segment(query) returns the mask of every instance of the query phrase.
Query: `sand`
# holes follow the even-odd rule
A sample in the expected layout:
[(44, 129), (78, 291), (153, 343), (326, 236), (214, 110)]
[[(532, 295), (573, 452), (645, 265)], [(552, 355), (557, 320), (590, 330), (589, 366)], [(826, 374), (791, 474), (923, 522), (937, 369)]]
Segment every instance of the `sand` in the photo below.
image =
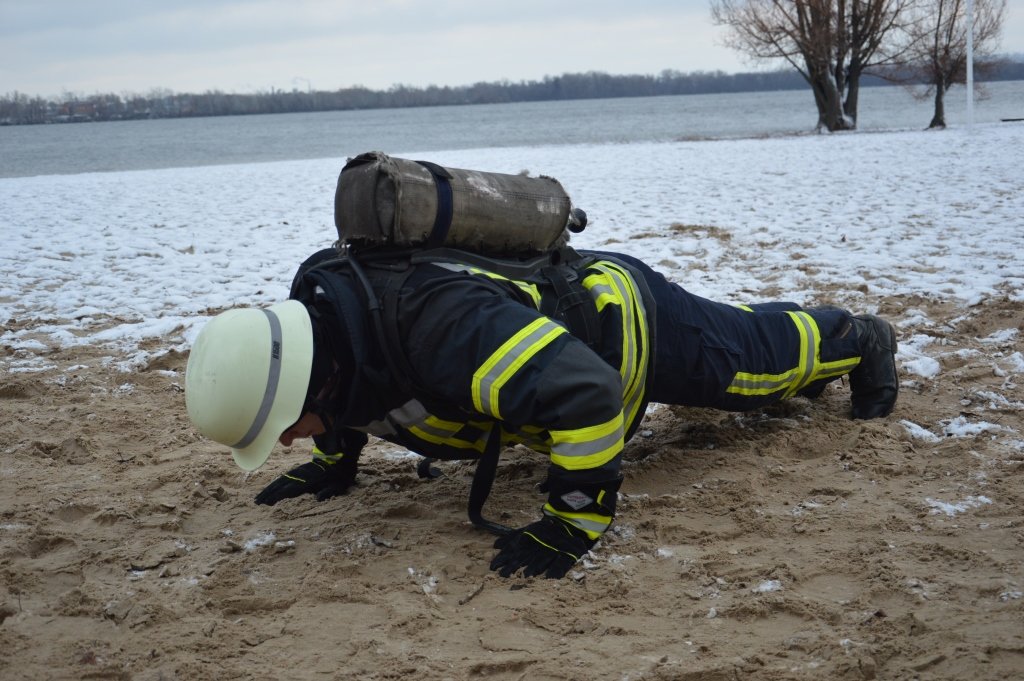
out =
[[(1024, 378), (1022, 333), (991, 336), (996, 331), (1024, 328), (1022, 305), (995, 296), (965, 310), (940, 299), (892, 297), (878, 301), (881, 313), (901, 322), (900, 338), (923, 333), (935, 338), (924, 350), (940, 370), (930, 377), (907, 373), (894, 415), (867, 423), (848, 420), (848, 386), (836, 383), (815, 401), (798, 398), (761, 412), (742, 414), (665, 407), (654, 409), (626, 451), (625, 478), (615, 530), (564, 580), (501, 578), (488, 570), (493, 538), (469, 524), (464, 510), (473, 468), (466, 462), (444, 463), (440, 480), (418, 479), (414, 459), (384, 442), (370, 444), (354, 491), (322, 503), (306, 497), (263, 508), (251, 500), (275, 476), (308, 458), (306, 446), (278, 450), (265, 468), (248, 475), (236, 468), (222, 447), (201, 439), (186, 420), (182, 385), (186, 356), (174, 351), (129, 374), (117, 370), (109, 348), (56, 348), (41, 335), (44, 370), (0, 373), (0, 676), (5, 679), (677, 679), (712, 681), (739, 679), (1018, 679), (1024, 677)], [(546, 458), (520, 448), (504, 454), (486, 515), (517, 526), (536, 518), (543, 498), (534, 488), (545, 474)], [(919, 329), (903, 316), (912, 307), (935, 322)], [(0, 346), (0, 359), (31, 351)]]

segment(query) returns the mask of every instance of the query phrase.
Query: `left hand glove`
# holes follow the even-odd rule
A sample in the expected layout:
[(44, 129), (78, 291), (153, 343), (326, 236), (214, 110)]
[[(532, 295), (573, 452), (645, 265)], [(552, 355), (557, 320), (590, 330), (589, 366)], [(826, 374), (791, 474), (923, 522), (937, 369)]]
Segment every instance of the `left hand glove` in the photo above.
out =
[(314, 494), (319, 502), (345, 493), (355, 483), (356, 469), (355, 465), (348, 465), (341, 463), (331, 463), (324, 459), (314, 458), (312, 461), (292, 469), (272, 482), (256, 496), (254, 503), (272, 506), (284, 499), (296, 497), (305, 494)]
[(548, 578), (558, 579), (564, 577), (572, 566), (590, 550), (596, 542), (588, 537), (583, 531), (556, 517), (546, 516), (540, 520), (499, 538), (495, 541), (494, 546), (500, 552), (491, 560), (490, 569), (498, 571), (502, 577), (509, 577), (522, 567), (525, 578), (543, 574)]

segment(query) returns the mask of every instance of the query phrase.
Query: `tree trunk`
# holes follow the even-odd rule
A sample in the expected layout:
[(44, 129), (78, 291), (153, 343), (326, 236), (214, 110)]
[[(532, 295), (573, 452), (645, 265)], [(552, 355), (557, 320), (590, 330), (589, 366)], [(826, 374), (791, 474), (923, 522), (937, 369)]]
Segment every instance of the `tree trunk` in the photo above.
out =
[(945, 118), (944, 97), (946, 89), (943, 82), (935, 85), (934, 110), (933, 117), (927, 129), (933, 129), (937, 128), (944, 129), (946, 126)]
[(846, 98), (843, 104), (843, 111), (846, 116), (849, 129), (856, 129), (859, 99), (859, 89), (860, 69), (855, 69), (851, 67), (847, 83), (847, 91)]
[(817, 127), (818, 131), (823, 128), (831, 132), (850, 129), (850, 123), (844, 114), (841, 94), (830, 74), (826, 71), (812, 74), (810, 82), (814, 95), (819, 114)]

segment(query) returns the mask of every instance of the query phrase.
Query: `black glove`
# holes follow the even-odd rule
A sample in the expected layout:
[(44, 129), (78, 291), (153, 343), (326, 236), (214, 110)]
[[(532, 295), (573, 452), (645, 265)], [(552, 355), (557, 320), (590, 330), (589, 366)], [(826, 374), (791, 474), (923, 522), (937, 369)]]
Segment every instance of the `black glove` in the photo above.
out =
[(280, 476), (261, 491), (255, 498), (255, 504), (275, 505), (280, 500), (299, 496), (305, 494), (315, 494), (318, 501), (323, 501), (345, 493), (355, 482), (356, 472), (355, 457), (343, 457), (332, 463), (339, 455), (331, 457), (319, 456), (311, 461), (295, 468)]
[(593, 547), (596, 541), (591, 539), (581, 530), (555, 516), (546, 516), (540, 520), (495, 540), (494, 547), (500, 551), (491, 562), (490, 569), (498, 571), (502, 577), (509, 577), (522, 567), (525, 578), (543, 574), (548, 578), (558, 579), (564, 577), (571, 567)]

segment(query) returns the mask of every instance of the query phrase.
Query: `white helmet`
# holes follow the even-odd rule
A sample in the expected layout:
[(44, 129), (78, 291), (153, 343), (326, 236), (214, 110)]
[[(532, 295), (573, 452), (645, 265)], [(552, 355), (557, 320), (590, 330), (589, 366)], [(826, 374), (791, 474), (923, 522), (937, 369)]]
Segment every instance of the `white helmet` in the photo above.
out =
[(234, 460), (243, 470), (252, 471), (263, 465), (281, 434), (300, 418), (308, 388), (313, 358), (313, 335), (310, 317), (304, 305), (293, 299), (264, 309), (250, 308), (229, 310), (214, 317), (203, 327), (192, 348), (187, 365), (185, 394), (188, 415), (194, 425), (204, 436), (231, 448)]

